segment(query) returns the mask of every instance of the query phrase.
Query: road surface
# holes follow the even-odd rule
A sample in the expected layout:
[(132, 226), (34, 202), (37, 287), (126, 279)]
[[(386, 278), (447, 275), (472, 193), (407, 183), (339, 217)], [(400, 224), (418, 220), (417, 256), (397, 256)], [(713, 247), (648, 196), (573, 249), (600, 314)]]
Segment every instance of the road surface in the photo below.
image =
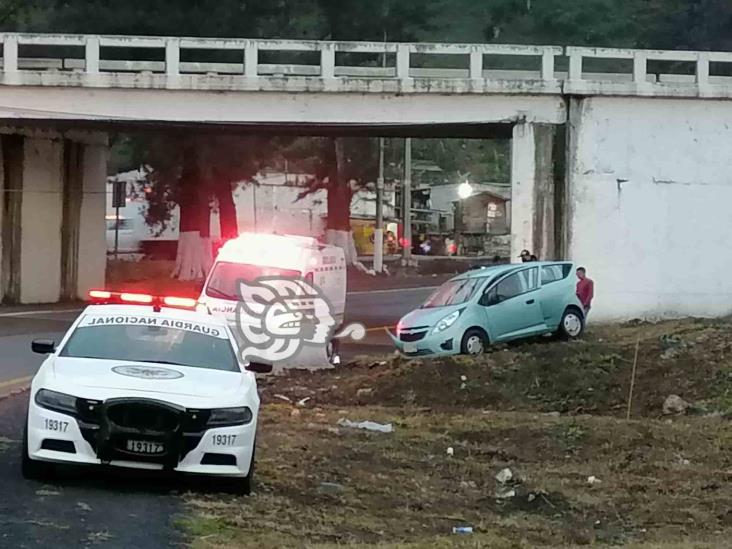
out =
[[(79, 309), (58, 307), (27, 310), (3, 312), (0, 308), (0, 395), (7, 393), (12, 389), (25, 385), (30, 377), (34, 375), (43, 359), (41, 355), (32, 354), (29, 343), (34, 339), (49, 338), (58, 342), (64, 333), (79, 314)], [(358, 354), (391, 352), (394, 346), (384, 332), (383, 327), (392, 327), (402, 315), (417, 307), (431, 291), (430, 287), (356, 292), (347, 294), (346, 315), (348, 322), (361, 322), (368, 327), (367, 338), (359, 343), (347, 343), (343, 345), (341, 354), (344, 361)]]
[[(188, 490), (209, 492), (213, 489), (209, 481), (174, 478), (151, 481), (138, 471), (130, 474), (118, 469), (111, 473), (101, 469), (59, 469), (57, 480), (46, 484), (24, 480), (20, 474), (20, 447), (28, 392), (21, 392), (0, 399), (0, 549), (47, 547), (102, 547), (148, 549), (182, 546), (184, 540), (174, 523), (181, 512), (180, 494)], [(29, 351), (31, 340), (37, 338), (59, 339), (78, 315), (79, 310), (56, 306), (51, 308), (17, 311), (0, 309), (0, 394), (7, 394), (11, 388), (25, 386), (44, 358)], [(365, 341), (344, 346), (342, 354), (346, 359), (357, 354), (389, 352), (394, 348), (381, 327), (393, 326), (400, 316), (419, 305), (431, 290), (427, 288), (402, 290), (389, 290), (349, 293), (347, 300), (347, 320), (363, 322), (370, 328)]]

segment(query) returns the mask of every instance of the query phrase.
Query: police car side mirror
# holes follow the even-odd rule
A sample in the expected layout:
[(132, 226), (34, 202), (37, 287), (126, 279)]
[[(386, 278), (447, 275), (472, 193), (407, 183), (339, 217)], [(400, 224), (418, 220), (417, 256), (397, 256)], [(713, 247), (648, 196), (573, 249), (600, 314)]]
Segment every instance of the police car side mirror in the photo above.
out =
[(55, 342), (52, 340), (41, 339), (37, 339), (32, 341), (31, 348), (33, 352), (40, 354), (50, 354), (55, 352)]
[(261, 374), (267, 374), (272, 372), (273, 368), (271, 364), (260, 363), (256, 362), (251, 362), (244, 368), (248, 371)]

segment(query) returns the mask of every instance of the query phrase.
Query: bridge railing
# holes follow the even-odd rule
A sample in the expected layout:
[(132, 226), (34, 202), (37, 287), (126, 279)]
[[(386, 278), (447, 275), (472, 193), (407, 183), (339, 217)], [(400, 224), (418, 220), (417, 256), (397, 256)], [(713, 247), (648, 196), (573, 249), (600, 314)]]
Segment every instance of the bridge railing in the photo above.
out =
[[(0, 33), (3, 51), (0, 83), (6, 84), (144, 87), (202, 87), (206, 89), (236, 89), (240, 85), (246, 89), (290, 89), (362, 91), (422, 91), (479, 93), (493, 91), (523, 93), (596, 93), (656, 95), (732, 95), (732, 53), (642, 50), (494, 44), (438, 44), (157, 37), (32, 34)], [(649, 63), (662, 64), (661, 68), (649, 69)], [(378, 87), (371, 85), (363, 80), (379, 81)], [(261, 83), (270, 80), (269, 88)]]
[[(563, 48), (552, 46), (519, 46), (484, 44), (421, 44), (362, 42), (181, 38), (114, 36), (2, 34), (4, 73), (22, 70), (74, 70), (95, 74), (101, 72), (152, 72), (170, 75), (211, 73), (222, 74), (236, 74), (252, 77), (273, 75), (316, 76), (327, 78), (354, 76), (363, 77), (408, 79), (415, 77), (429, 77), (430, 71), (437, 76), (451, 75), (458, 78), (480, 79), (484, 77), (484, 56), (538, 58), (540, 62), (540, 77), (545, 80), (553, 80), (555, 56), (563, 53)], [(318, 53), (317, 64), (291, 64), (260, 63), (260, 54), (273, 53)], [(202, 62), (182, 61), (181, 52), (207, 51), (240, 52), (241, 62), (206, 61)], [(466, 68), (429, 69), (412, 66), (412, 58), (414, 54), (462, 58), (454, 60)], [(336, 63), (338, 54), (373, 54), (395, 60), (389, 64), (370, 66), (350, 66)], [(54, 57), (20, 56), (21, 47), (66, 48), (83, 48), (83, 55)], [(102, 49), (123, 48), (127, 50), (148, 50), (159, 54), (159, 60), (104, 58)]]

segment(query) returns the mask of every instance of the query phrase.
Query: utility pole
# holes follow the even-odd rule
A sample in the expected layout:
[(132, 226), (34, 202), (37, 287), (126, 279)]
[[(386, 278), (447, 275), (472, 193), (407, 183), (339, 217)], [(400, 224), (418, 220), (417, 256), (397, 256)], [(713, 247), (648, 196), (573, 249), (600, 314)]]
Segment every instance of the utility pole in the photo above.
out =
[(375, 272), (380, 273), (383, 271), (383, 203), (384, 181), (384, 149), (385, 145), (384, 138), (379, 138), (379, 171), (376, 186), (376, 206), (375, 219), (374, 242), (374, 257), (373, 268)]
[(405, 144), (403, 194), (402, 200), (403, 208), (403, 231), (402, 254), (402, 264), (405, 266), (409, 265), (411, 258), (412, 229), (411, 224), (411, 188), (412, 166), (412, 143), (411, 138), (405, 138)]
[[(383, 204), (384, 182), (384, 168), (385, 138), (379, 137), (379, 161), (378, 176), (376, 184), (375, 228), (374, 233), (374, 255), (373, 268), (376, 273), (383, 273)], [(386, 51), (382, 55), (382, 66), (386, 68)], [(386, 31), (384, 31), (384, 43), (386, 43)]]

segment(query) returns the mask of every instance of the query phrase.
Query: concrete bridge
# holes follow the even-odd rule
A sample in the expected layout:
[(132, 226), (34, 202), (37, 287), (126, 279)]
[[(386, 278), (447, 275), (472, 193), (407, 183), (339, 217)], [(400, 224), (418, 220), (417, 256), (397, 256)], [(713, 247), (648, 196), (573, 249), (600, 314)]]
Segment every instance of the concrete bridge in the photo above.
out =
[(89, 286), (104, 284), (104, 181), (107, 131), (181, 127), (213, 131), (380, 135), (502, 137), (512, 138), (512, 246), (515, 255), (526, 246), (545, 258), (568, 257), (585, 264), (598, 283), (597, 315), (610, 318), (691, 314), (712, 315), (729, 313), (732, 284), (724, 274), (731, 262), (723, 244), (732, 225), (727, 205), (732, 198), (730, 150), (732, 146), (732, 53), (477, 44), (423, 44), (101, 36), (2, 34), (3, 54), (0, 76), (0, 118), (2, 138), (2, 282), (0, 296), (11, 302), (49, 302), (84, 294)]

